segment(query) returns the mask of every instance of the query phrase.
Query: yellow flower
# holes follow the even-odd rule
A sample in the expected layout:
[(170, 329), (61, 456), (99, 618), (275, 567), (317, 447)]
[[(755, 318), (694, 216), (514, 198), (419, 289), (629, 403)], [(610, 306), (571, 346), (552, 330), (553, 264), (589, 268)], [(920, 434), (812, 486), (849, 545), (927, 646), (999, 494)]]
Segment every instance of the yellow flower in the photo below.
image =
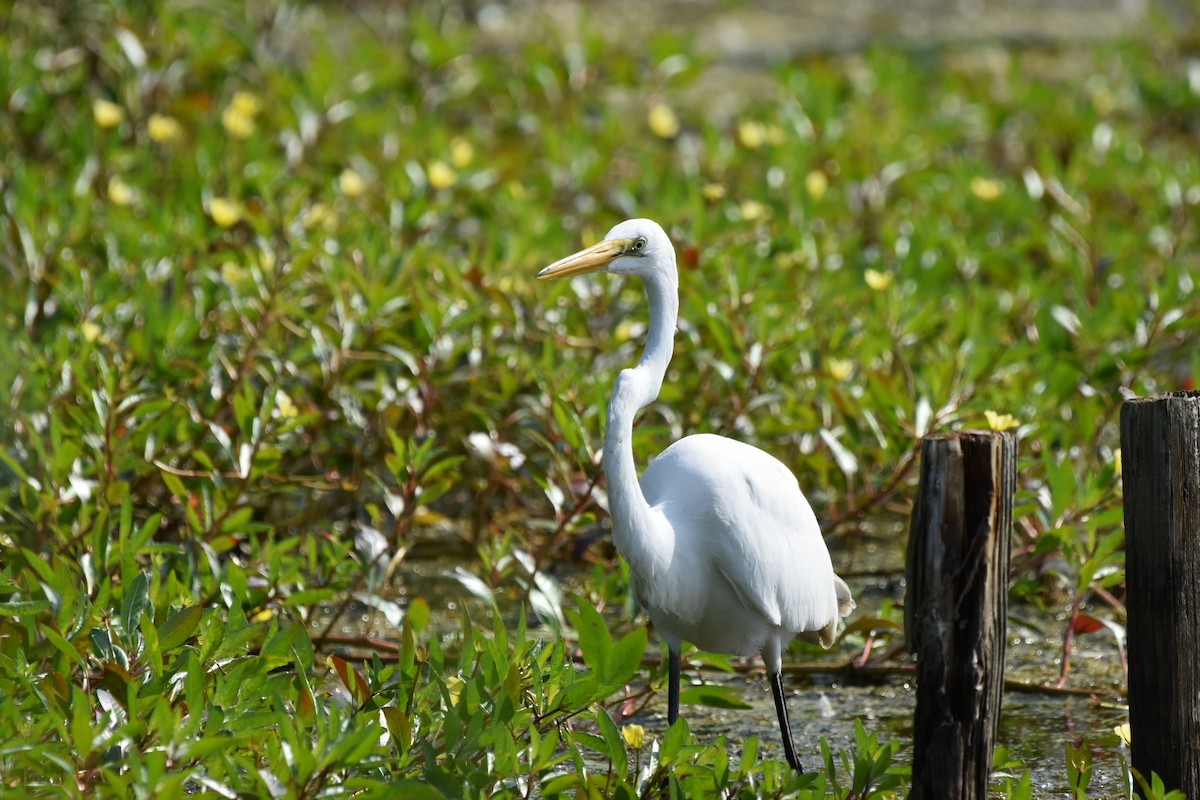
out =
[(742, 145), (750, 149), (756, 149), (764, 145), (767, 141), (767, 130), (761, 123), (752, 120), (740, 121), (737, 128), (737, 138)]
[(1093, 92), (1091, 97), (1093, 108), (1097, 113), (1103, 116), (1111, 113), (1117, 107), (1117, 100), (1113, 93), (1106, 87)]
[(262, 110), (262, 105), (260, 100), (255, 94), (242, 90), (238, 90), (233, 96), (228, 107), (241, 116), (252, 118), (256, 116)]
[(1113, 450), (1113, 462), (1115, 473), (1118, 477), (1122, 476), (1122, 452), (1120, 447)]
[(208, 202), (208, 211), (210, 216), (216, 224), (223, 228), (229, 228), (237, 224), (242, 218), (242, 209), (237, 202), (227, 198), (215, 197)]
[(814, 200), (820, 200), (825, 194), (828, 188), (828, 179), (824, 172), (820, 170), (812, 170), (806, 175), (805, 182), (805, 186), (808, 193)]
[(456, 169), (462, 169), (468, 166), (472, 162), (474, 155), (473, 147), (469, 141), (462, 137), (454, 137), (450, 143), (450, 157), (451, 165)]
[(224, 261), (221, 266), (221, 277), (227, 285), (235, 286), (246, 280), (248, 276), (248, 271), (242, 266), (232, 261)]
[(317, 202), (305, 211), (301, 219), (301, 223), (308, 231), (322, 226), (326, 226), (328, 230), (336, 224), (336, 219), (329, 205), (325, 203)]
[(1128, 747), (1131, 743), (1131, 727), (1129, 723), (1124, 723), (1113, 728), (1114, 733), (1118, 736), (1124, 745)]
[(660, 138), (671, 139), (678, 135), (680, 128), (680, 123), (674, 111), (664, 103), (656, 103), (650, 110), (648, 116), (648, 125), (652, 133)]
[(999, 180), (992, 178), (986, 178), (977, 176), (970, 181), (970, 189), (973, 194), (980, 199), (989, 202), (995, 200), (1003, 193), (1004, 189), (1003, 184)]
[(1020, 423), (1010, 414), (1002, 414), (990, 409), (984, 411), (985, 418), (990, 429), (996, 431), (1003, 431), (1018, 427)]
[(86, 341), (90, 343), (94, 342), (100, 337), (102, 330), (100, 326), (91, 320), (86, 320), (81, 325), (81, 331)]
[(110, 202), (118, 206), (129, 206), (134, 200), (134, 190), (119, 177), (114, 176), (109, 179), (107, 186), (107, 196)]
[(276, 410), (280, 417), (287, 419), (295, 418), (298, 414), (298, 410), (289, 396), (281, 389), (276, 389)]
[(451, 705), (455, 705), (459, 702), (462, 692), (466, 685), (464, 680), (458, 676), (451, 676), (446, 679), (446, 686), (450, 697)]
[(358, 172), (351, 168), (346, 168), (340, 174), (338, 178), (338, 185), (341, 192), (346, 196), (350, 198), (355, 198), (364, 194), (367, 188), (367, 183), (365, 178)]
[(845, 381), (851, 374), (853, 368), (853, 364), (849, 359), (834, 358), (828, 359), (827, 366), (829, 374), (834, 380), (841, 381)]
[(457, 173), (447, 163), (440, 161), (434, 161), (429, 164), (427, 169), (428, 179), (431, 186), (436, 189), (442, 189), (447, 188), (453, 185), (457, 178)]
[(887, 289), (892, 285), (894, 278), (894, 274), (890, 271), (881, 271), (869, 268), (864, 273), (865, 281), (870, 288), (876, 291), (883, 291)]
[(724, 198), (726, 194), (726, 187), (722, 184), (714, 182), (709, 182), (702, 189), (702, 195), (707, 202), (716, 202)]
[(231, 104), (223, 111), (221, 116), (222, 124), (229, 135), (237, 139), (247, 139), (252, 135), (255, 129), (254, 117), (238, 113)]
[(253, 93), (239, 90), (234, 94), (229, 103), (223, 111), (221, 118), (223, 126), (230, 135), (238, 139), (245, 139), (252, 135), (255, 129), (255, 118), (261, 110), (262, 104), (258, 97)]
[(148, 121), (147, 128), (148, 134), (151, 140), (159, 144), (171, 144), (180, 140), (183, 134), (182, 126), (175, 118), (157, 113), (151, 115)]
[(644, 745), (646, 737), (644, 727), (637, 724), (630, 724), (622, 727), (621, 731), (623, 739), (628, 746), (637, 749), (641, 749)]
[(765, 204), (755, 200), (744, 200), (739, 207), (739, 213), (744, 220), (753, 221), (763, 219), (769, 215), (769, 209)]
[(125, 118), (125, 110), (119, 105), (107, 100), (98, 98), (93, 101), (92, 108), (95, 121), (98, 126), (105, 129), (113, 128), (121, 124)]

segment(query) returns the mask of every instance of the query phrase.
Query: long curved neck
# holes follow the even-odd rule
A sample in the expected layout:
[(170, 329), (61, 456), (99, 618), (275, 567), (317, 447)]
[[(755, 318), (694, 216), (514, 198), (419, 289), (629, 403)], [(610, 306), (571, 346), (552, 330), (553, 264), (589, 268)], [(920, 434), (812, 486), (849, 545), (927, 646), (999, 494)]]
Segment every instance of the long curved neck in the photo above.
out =
[(652, 511), (640, 487), (632, 447), (632, 426), (636, 412), (657, 399), (672, 352), (678, 313), (678, 286), (674, 269), (659, 273), (653, 273), (644, 280), (649, 307), (649, 331), (645, 349), (636, 367), (621, 371), (610, 400), (604, 450), (604, 462), (615, 545), (636, 570), (647, 569), (655, 571), (669, 555), (663, 548), (669, 546), (662, 535), (665, 522), (661, 515)]

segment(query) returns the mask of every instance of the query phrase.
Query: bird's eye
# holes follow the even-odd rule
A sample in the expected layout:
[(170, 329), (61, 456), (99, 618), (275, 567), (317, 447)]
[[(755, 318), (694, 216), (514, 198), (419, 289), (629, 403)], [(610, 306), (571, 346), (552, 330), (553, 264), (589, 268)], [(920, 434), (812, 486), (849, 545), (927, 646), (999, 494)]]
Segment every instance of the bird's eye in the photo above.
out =
[(633, 252), (639, 252), (644, 249), (647, 241), (643, 238), (638, 238), (633, 242), (632, 247)]

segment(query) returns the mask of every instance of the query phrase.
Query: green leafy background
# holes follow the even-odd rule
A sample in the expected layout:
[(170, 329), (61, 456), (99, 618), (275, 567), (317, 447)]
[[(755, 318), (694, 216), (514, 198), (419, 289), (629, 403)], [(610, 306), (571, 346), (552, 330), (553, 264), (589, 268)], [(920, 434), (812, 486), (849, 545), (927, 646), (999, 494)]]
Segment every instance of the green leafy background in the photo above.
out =
[[(730, 113), (705, 102), (710, 63), (684, 36), (526, 15), (508, 36), (478, 26), (468, 5), (105, 2), (16, 3), (0, 35), (0, 253), (5, 275), (0, 365), (0, 791), (6, 796), (310, 796), (375, 792), (398, 797), (635, 796), (664, 777), (684, 796), (894, 796), (905, 783), (897, 749), (863, 730), (844, 754), (824, 746), (823, 769), (798, 778), (755, 742), (697, 742), (684, 724), (651, 741), (617, 725), (662, 687), (622, 566), (607, 542), (597, 455), (611, 376), (638, 356), (645, 311), (639, 285), (613, 278), (535, 285), (535, 271), (634, 214), (662, 221), (680, 250), (682, 304), (676, 353), (659, 401), (643, 413), (633, 443), (642, 461), (685, 432), (732, 434), (775, 453), (796, 472), (824, 522), (838, 568), (872, 570), (867, 553), (908, 513), (921, 434), (1013, 422), (1022, 438), (1013, 593), (1058, 615), (1067, 651), (1082, 614), (1122, 623), (1124, 573), (1117, 421), (1122, 396), (1189, 388), (1196, 368), (1200, 94), (1194, 41), (1183, 32), (1081, 47), (890, 50), (786, 60), (766, 70)], [(886, 601), (828, 657), (796, 645), (805, 658), (845, 659), (900, 618)], [(704, 705), (739, 702), (717, 685), (690, 698)], [(1024, 776), (1000, 788), (1019, 797)]]

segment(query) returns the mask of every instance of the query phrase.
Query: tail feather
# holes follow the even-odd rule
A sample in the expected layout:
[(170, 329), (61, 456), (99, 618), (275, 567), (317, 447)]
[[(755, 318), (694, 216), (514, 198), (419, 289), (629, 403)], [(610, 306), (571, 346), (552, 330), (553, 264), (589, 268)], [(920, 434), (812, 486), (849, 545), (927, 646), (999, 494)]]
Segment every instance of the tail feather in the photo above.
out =
[(818, 632), (821, 645), (826, 648), (831, 647), (835, 640), (840, 619), (848, 615), (855, 609), (856, 605), (849, 587), (841, 578), (834, 575), (834, 586), (838, 607), (838, 614), (823, 628)]

